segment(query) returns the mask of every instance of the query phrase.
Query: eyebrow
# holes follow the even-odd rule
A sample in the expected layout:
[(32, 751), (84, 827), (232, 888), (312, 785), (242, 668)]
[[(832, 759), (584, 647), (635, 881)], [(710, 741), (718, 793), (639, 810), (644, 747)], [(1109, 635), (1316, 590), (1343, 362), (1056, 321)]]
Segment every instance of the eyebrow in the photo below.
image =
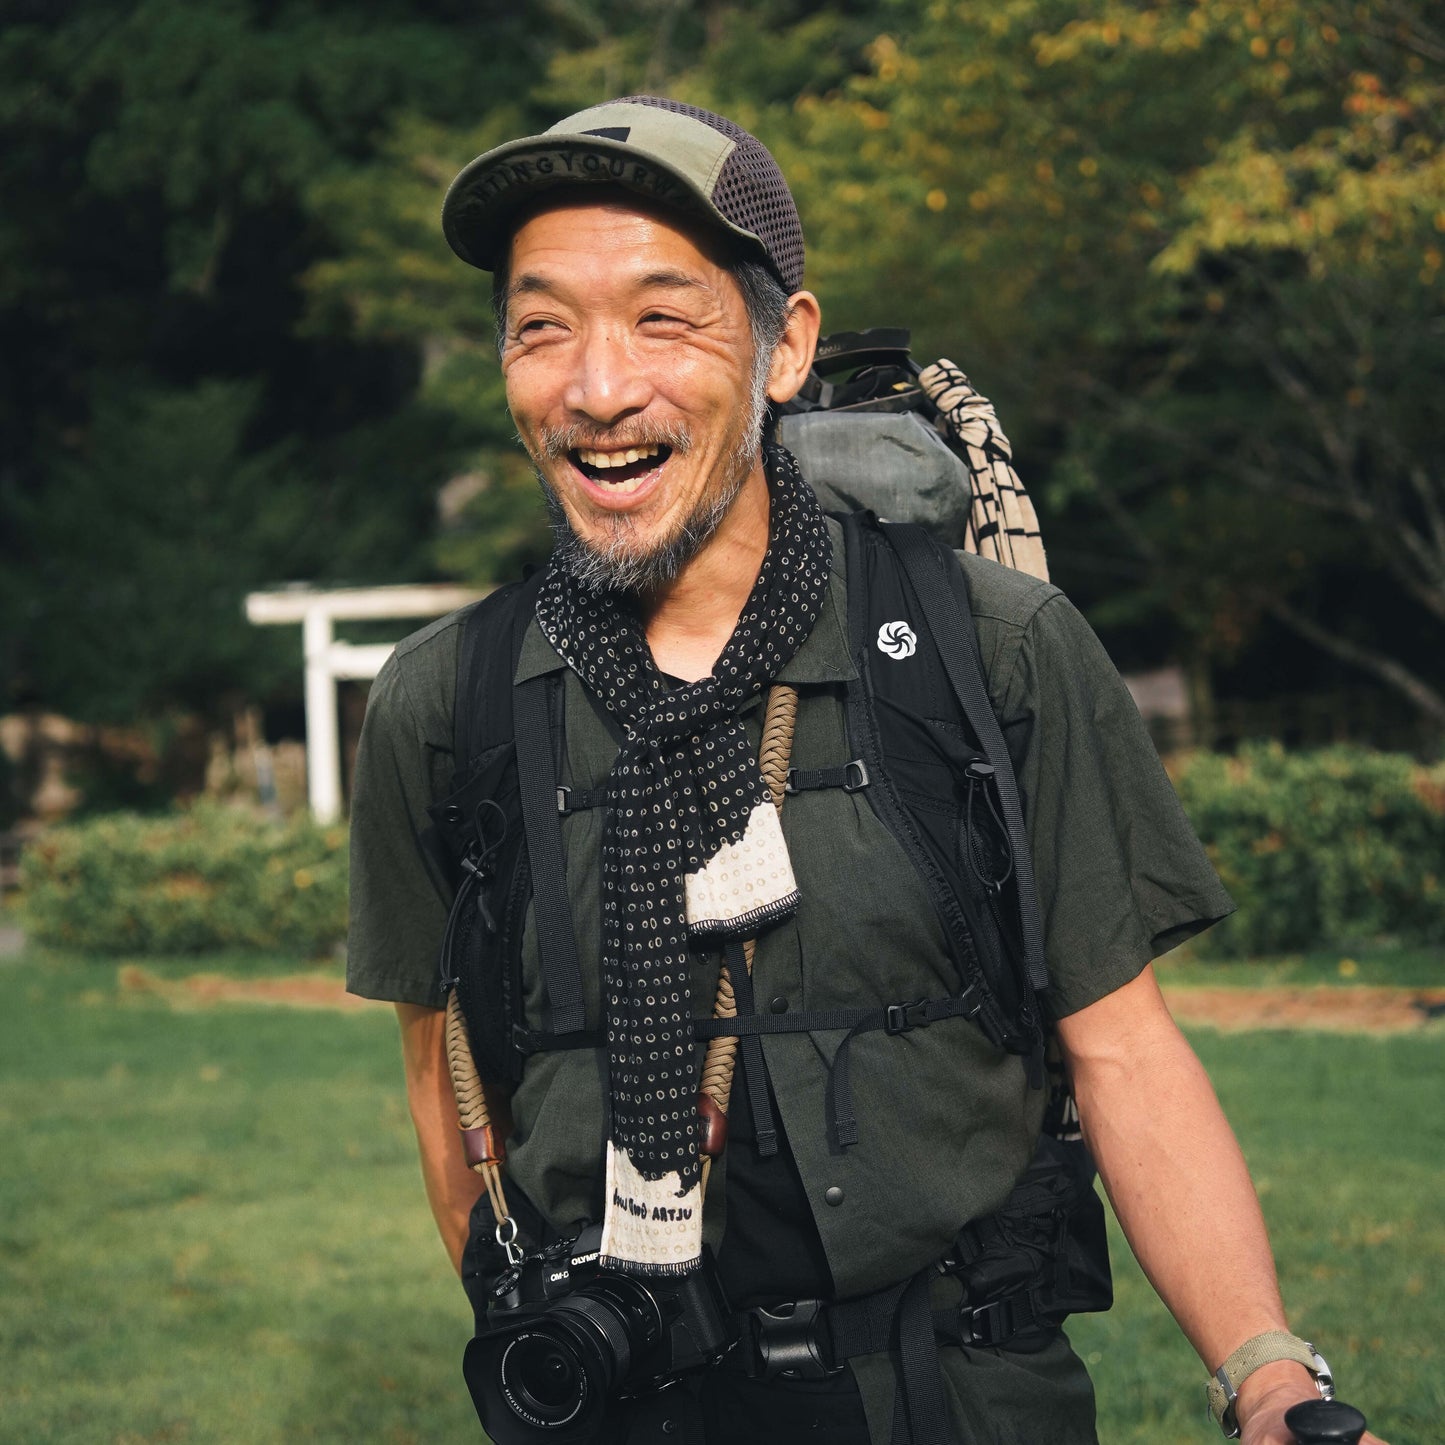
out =
[[(691, 290), (707, 291), (711, 289), (705, 282), (683, 271), (662, 269), (646, 273), (636, 279), (635, 290), (642, 291), (656, 289)], [(507, 290), (506, 299), (508, 304), (516, 298), (527, 295), (555, 295), (559, 287), (545, 277), (534, 273), (525, 273), (513, 281)]]

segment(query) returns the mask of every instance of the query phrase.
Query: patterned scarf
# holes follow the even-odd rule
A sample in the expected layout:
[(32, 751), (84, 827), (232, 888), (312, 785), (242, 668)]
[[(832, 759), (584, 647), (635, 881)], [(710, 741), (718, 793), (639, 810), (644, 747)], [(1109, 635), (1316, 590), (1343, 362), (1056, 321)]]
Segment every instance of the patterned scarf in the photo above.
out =
[(672, 691), (652, 660), (641, 621), (624, 594), (585, 588), (553, 561), (537, 598), (538, 624), (555, 649), (620, 722), (625, 738), (607, 782), (609, 805), (601, 852), (603, 990), (610, 1065), (611, 1109), (602, 1258), (608, 1266), (644, 1275), (682, 1274), (698, 1265), (702, 1251), (696, 1051), (691, 1033), (690, 946), (750, 935), (794, 912), (798, 896), (780, 825), (738, 711), (764, 690), (813, 629), (826, 589), (832, 547), (817, 500), (788, 452), (769, 447), (770, 533), (767, 554), (731, 637), (709, 676)]

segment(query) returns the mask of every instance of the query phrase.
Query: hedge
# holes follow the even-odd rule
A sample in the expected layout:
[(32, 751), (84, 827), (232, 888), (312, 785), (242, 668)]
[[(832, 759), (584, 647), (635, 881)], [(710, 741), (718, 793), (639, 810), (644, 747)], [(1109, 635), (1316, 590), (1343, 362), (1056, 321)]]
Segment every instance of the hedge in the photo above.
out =
[[(1260, 744), (1232, 756), (1198, 753), (1175, 769), (1175, 786), (1211, 858), (1239, 906), (1237, 914), (1205, 935), (1201, 947), (1218, 954), (1248, 956), (1390, 938), (1413, 944), (1445, 944), (1445, 764), (1425, 769), (1407, 757), (1348, 747), (1295, 753)], [(99, 953), (189, 953), (233, 948), (318, 954), (345, 937), (347, 856), (344, 827), (323, 829), (303, 820), (280, 823), (243, 808), (207, 803), (161, 818), (118, 813), (51, 830), (22, 856), (26, 924), (36, 941)]]
[(1215, 954), (1258, 955), (1386, 938), (1419, 945), (1445, 942), (1445, 765), (1424, 768), (1408, 757), (1349, 746), (1293, 754), (1274, 744), (1259, 744), (1232, 756), (1198, 753), (1182, 763), (1173, 777), (1184, 807), (1238, 907), (1238, 913), (1205, 935), (1201, 945)]
[(234, 949), (313, 955), (326, 951), (346, 936), (347, 840), (344, 826), (321, 828), (304, 819), (278, 821), (243, 807), (203, 802), (175, 814), (156, 816), (116, 813), (49, 830), (21, 854), (21, 876), (24, 922), (30, 937), (40, 943), (97, 953), (185, 954)]

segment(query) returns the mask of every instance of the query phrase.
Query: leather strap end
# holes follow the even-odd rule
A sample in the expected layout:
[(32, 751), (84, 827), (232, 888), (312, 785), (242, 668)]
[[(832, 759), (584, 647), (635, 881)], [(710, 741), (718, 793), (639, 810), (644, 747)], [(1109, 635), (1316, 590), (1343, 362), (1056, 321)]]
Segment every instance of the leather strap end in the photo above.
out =
[(470, 1168), (477, 1169), (486, 1164), (505, 1162), (506, 1157), (504, 1138), (499, 1128), (489, 1125), (461, 1130), (466, 1161)]
[(705, 1093), (699, 1093), (697, 1109), (701, 1125), (700, 1152), (704, 1157), (715, 1158), (722, 1154), (726, 1145), (728, 1129), (727, 1116), (712, 1097)]

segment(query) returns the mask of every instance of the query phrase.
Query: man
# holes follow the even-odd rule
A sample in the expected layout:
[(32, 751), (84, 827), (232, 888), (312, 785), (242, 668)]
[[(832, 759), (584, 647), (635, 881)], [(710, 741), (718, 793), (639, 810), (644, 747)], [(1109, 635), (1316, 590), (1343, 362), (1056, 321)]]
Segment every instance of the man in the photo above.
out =
[[(877, 1031), (851, 1041), (856, 1146), (830, 1138), (828, 1091), (838, 1034), (771, 1033), (733, 1089), (732, 1138), (703, 1195), (693, 1114), (697, 1085), (690, 1019), (706, 1010), (723, 954), (756, 933), (753, 989), (773, 1013), (881, 1002), (948, 988), (949, 950), (915, 871), (858, 793), (842, 788), (797, 794), (777, 816), (756, 771), (758, 719), (769, 685), (791, 683), (800, 698), (792, 761), (816, 769), (847, 757), (841, 696), (850, 679), (843, 546), (786, 455), (762, 446), (768, 405), (791, 399), (806, 378), (820, 326), (819, 302), (802, 287), (802, 234), (787, 186), (765, 148), (730, 121), (671, 101), (640, 96), (600, 106), (478, 158), (454, 182), (443, 212), (448, 241), (463, 259), (493, 273), (508, 406), (546, 495), (558, 538), (514, 667), (517, 693), (545, 676), (561, 713), (562, 783), (608, 800), (564, 819), (566, 885), (580, 953), (585, 1024), (603, 1043), (531, 1056), (512, 1095), (507, 1207), (542, 1233), (600, 1220), (604, 1264), (646, 1280), (687, 1274), (710, 1244), (734, 1307), (878, 1297), (943, 1257), (960, 1225), (998, 1210), (1033, 1155), (1044, 1106), (1027, 1064), (961, 1018), (895, 1039)], [(1175, 802), (1122, 685), (1086, 625), (1051, 586), (966, 558), (988, 689), (1025, 798), (1050, 966), (1048, 1005), (1089, 1145), (1136, 1255), (1211, 1372), (1260, 1335), (1255, 1359), (1230, 1364), (1230, 1415), (1251, 1445), (1289, 1441), (1284, 1410), (1319, 1393), (1299, 1344), (1275, 1348), (1286, 1326), (1263, 1225), (1242, 1158), (1199, 1064), (1167, 1014), (1148, 961), (1231, 908)], [(460, 1267), (480, 1183), (464, 1162), (444, 1048), (436, 959), (452, 890), (435, 861), (427, 810), (451, 788), (460, 614), (408, 638), (376, 681), (354, 787), (351, 989), (396, 1003), (428, 1197), (454, 1263)], [(663, 1422), (669, 1438), (757, 1439), (889, 1440), (900, 1394), (886, 1348), (816, 1380), (759, 1379), (741, 1347), (689, 1389), (694, 1411)], [(991, 1347), (941, 1343), (949, 1439), (1028, 1442), (1093, 1440), (1092, 1387), (1060, 1331)], [(543, 1017), (537, 930), (549, 894), (515, 924), (527, 1015)], [(470, 1268), (486, 1253), (493, 1221), (478, 1204)], [(618, 1408), (608, 1439), (659, 1428)]]

